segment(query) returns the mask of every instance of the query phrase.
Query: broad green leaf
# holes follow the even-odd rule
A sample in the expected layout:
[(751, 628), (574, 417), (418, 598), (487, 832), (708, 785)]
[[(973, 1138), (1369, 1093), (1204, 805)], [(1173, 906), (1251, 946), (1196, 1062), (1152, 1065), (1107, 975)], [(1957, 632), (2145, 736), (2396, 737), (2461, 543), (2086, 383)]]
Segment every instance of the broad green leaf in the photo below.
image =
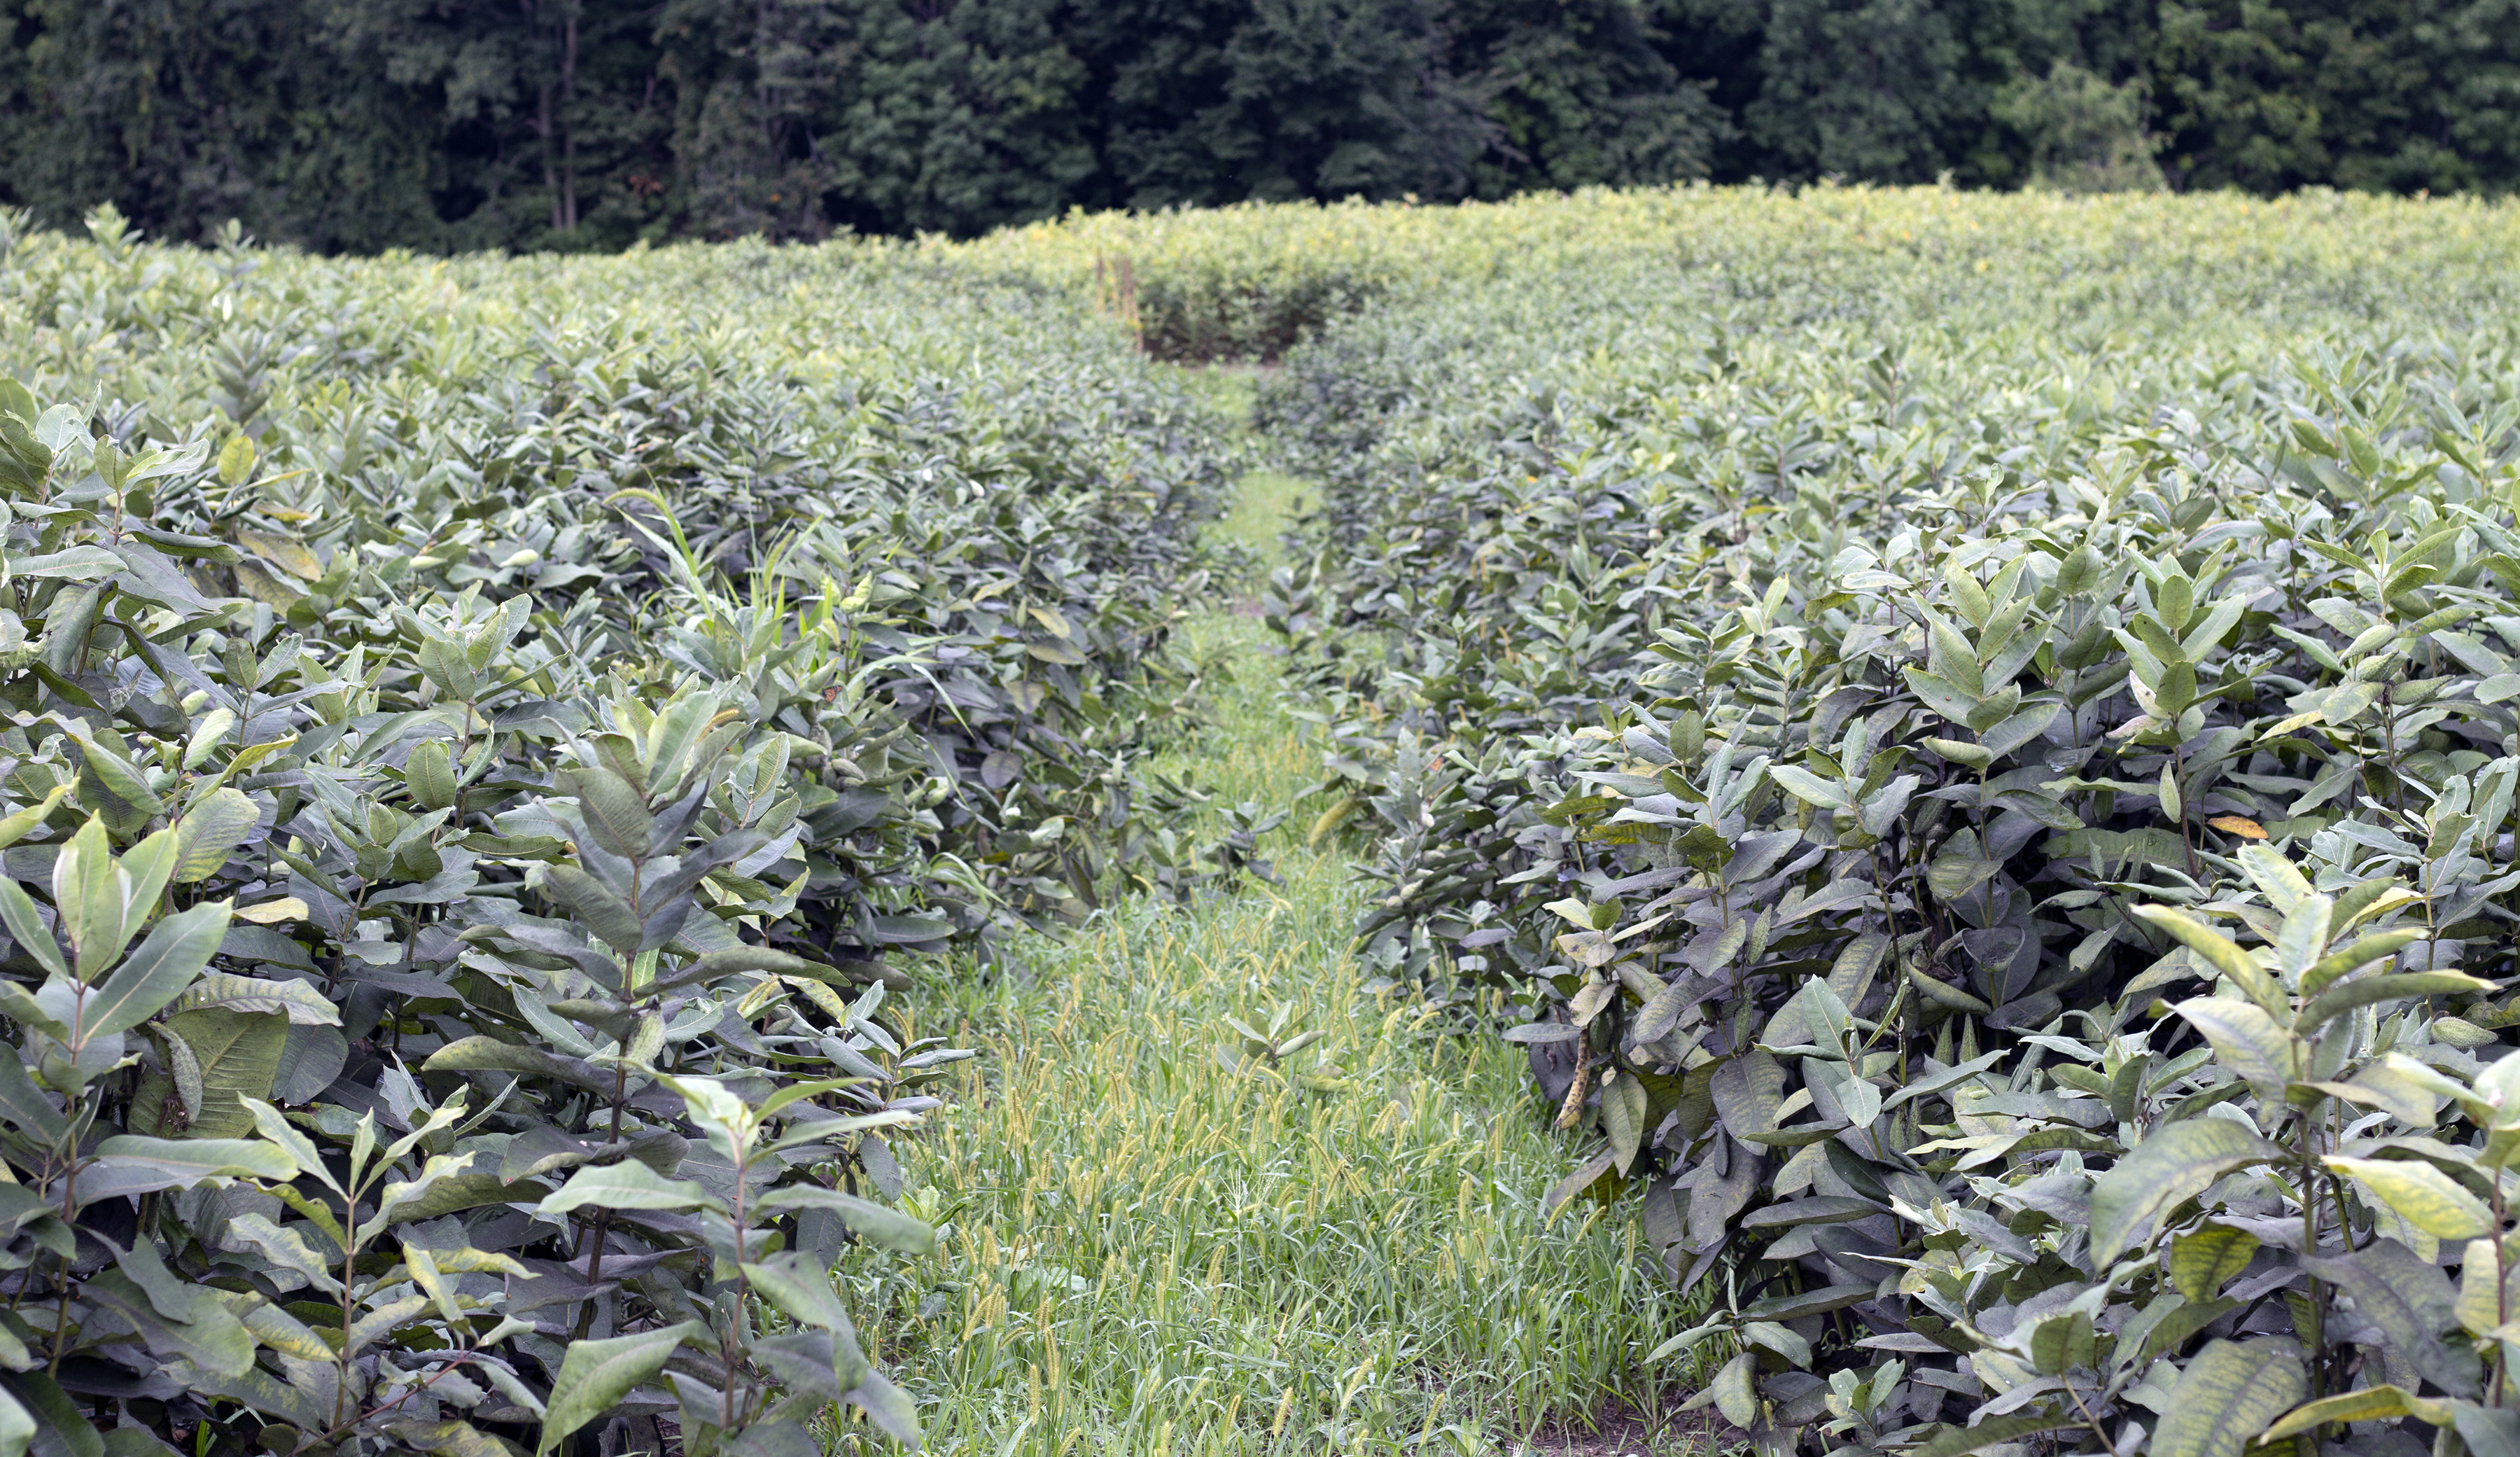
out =
[(1934, 712), (1954, 722), (1966, 723), (1979, 706), (1979, 694), (1972, 690), (1966, 690), (1944, 677), (1910, 667), (1903, 669), (1903, 674), (1919, 699)]
[(823, 1449), (817, 1437), (795, 1422), (776, 1415), (753, 1422), (729, 1437), (720, 1449), (728, 1457), (823, 1457)]
[(545, 1124), (538, 1123), (513, 1136), (506, 1147), (501, 1167), (502, 1176), (513, 1181), (572, 1168), (596, 1161), (600, 1155), (599, 1148)]
[(1712, 1335), (1731, 1329), (1732, 1321), (1729, 1313), (1720, 1313), (1714, 1317), (1668, 1339), (1649, 1352), (1644, 1363), (1650, 1365), (1690, 1349)]
[(2474, 1351), (2463, 1343), (2444, 1343), (2440, 1334), (2455, 1325), (2458, 1310), (2452, 1288), (2439, 1266), (2421, 1257), (2394, 1239), (2379, 1239), (2353, 1252), (2303, 1260), (2306, 1269), (2350, 1295), (2358, 1310), (2385, 1334), (2394, 1347), (2427, 1380), (2455, 1395), (2474, 1396), (2481, 1390), (2481, 1369)]
[(84, 981), (95, 982), (129, 942), (126, 925), (129, 880), (113, 857), (104, 818), (93, 815), (58, 853), (53, 868), (54, 902), (63, 931), (71, 944), (76, 975)]
[(852, 1232), (873, 1245), (912, 1253), (930, 1253), (935, 1248), (935, 1230), (915, 1217), (857, 1197), (810, 1184), (797, 1184), (771, 1190), (754, 1206), (764, 1217), (792, 1208), (818, 1208), (836, 1213)]
[(414, 802), (424, 810), (443, 810), (454, 806), (458, 800), (460, 787), (445, 740), (430, 738), (414, 747), (405, 765), (405, 782)]
[(1975, 852), (1978, 846), (1973, 833), (1962, 831), (1950, 841), (1928, 868), (1927, 883), (1938, 898), (1948, 901), (1959, 900), (2002, 871), (2002, 862)]
[(22, 1056), (0, 1054), (0, 1117), (45, 1145), (58, 1143), (68, 1131), (68, 1123), (62, 1113), (30, 1079)]
[(466, 1421), (452, 1418), (432, 1422), (407, 1418), (385, 1424), (392, 1434), (413, 1448), (430, 1453), (434, 1457), (513, 1457), (514, 1447)]
[(414, 660), (426, 676), (445, 695), (452, 700), (470, 702), (479, 697), (480, 688), (478, 677), (470, 665), (461, 645), (432, 634), (425, 637), (414, 656)]
[(244, 1099), (245, 1105), (254, 1120), (257, 1130), (268, 1143), (282, 1152), (295, 1166), (295, 1172), (314, 1177), (338, 1192), (340, 1187), (312, 1142), (289, 1121), (281, 1112), (265, 1100)]
[(804, 1398), (822, 1405), (842, 1402), (845, 1390), (862, 1383), (871, 1370), (862, 1352), (851, 1339), (840, 1338), (832, 1331), (809, 1328), (752, 1339), (748, 1353), (769, 1371), (789, 1398)]
[[(251, 1115), (241, 1099), (269, 1099), (288, 1030), (287, 1019), (272, 1015), (213, 1009), (182, 1012), (168, 1018), (162, 1025), (189, 1053), (200, 1080), (198, 1108), (187, 1131), (192, 1138), (240, 1138), (255, 1129)], [(138, 1098), (144, 1105), (153, 1092), (151, 1078), (143, 1080)], [(135, 1109), (135, 1121), (156, 1108)], [(149, 1124), (168, 1131), (152, 1116)]]
[(2236, 1168), (2280, 1159), (2281, 1151), (2244, 1126), (2223, 1117), (2196, 1117), (2160, 1126), (2094, 1183), (2091, 1198), (2090, 1241), (2095, 1262), (2104, 1266), (2126, 1250), (2147, 1246), (2171, 1211)]
[(17, 843), (46, 821), (72, 789), (69, 784), (57, 784), (37, 802), (0, 818), (0, 847)]
[(2087, 1313), (2077, 1310), (2041, 1320), (2032, 1333), (2030, 1342), (2033, 1368), (2044, 1375), (2056, 1376), (2071, 1371), (2091, 1368), (2097, 1361), (2098, 1336)]
[[(85, 773), (79, 781), (83, 798), (92, 797), (100, 785), (108, 797), (118, 800), (139, 816), (151, 818), (165, 811), (165, 801), (148, 783), (138, 766), (131, 761), (117, 735), (109, 730), (79, 737), (83, 751)], [(154, 901), (154, 895), (126, 895), (126, 901), (134, 906)], [(94, 806), (103, 811), (113, 806), (99, 804)]]
[(260, 810), (248, 797), (234, 788), (222, 787), (187, 808), (172, 829), (175, 858), (170, 871), (175, 884), (190, 885), (206, 879), (220, 868), (238, 846), (246, 842), (259, 822)]
[(846, 1310), (831, 1284), (831, 1269), (804, 1252), (787, 1252), (754, 1263), (745, 1263), (741, 1268), (756, 1288), (791, 1318), (804, 1325), (834, 1332), (854, 1332)]
[(2026, 706), (1980, 736), (1983, 747), (1992, 756), (2001, 757), (2011, 753), (2044, 734), (2062, 707), (2061, 704), (2051, 702)]
[(625, 956), (639, 952), (645, 933), (639, 918), (629, 905), (588, 872), (572, 864), (552, 865), (545, 873), (547, 883), (557, 894), (565, 900), (585, 928)]
[(1789, 765), (1771, 764), (1768, 775), (1797, 798), (1817, 808), (1845, 812), (1855, 807), (1848, 798), (1843, 787), (1823, 780), (1806, 770)]
[(51, 931), (46, 928), (33, 901), (16, 882), (0, 877), (0, 919), (4, 919), (13, 941), (32, 956), (53, 976), (67, 978), (69, 974), (69, 963), (62, 954), (58, 941)]
[(2477, 1073), (2473, 1086), (2476, 1096), (2494, 1108), (2493, 1125), (2498, 1129), (2508, 1126), (2520, 1117), (2520, 1061), (2508, 1056), (2502, 1056), (2488, 1064)]
[(432, 1053), (423, 1067), (426, 1071), (453, 1071), (475, 1070), (512, 1072), (557, 1079), (608, 1096), (616, 1086), (616, 1074), (576, 1059), (483, 1035), (461, 1038)]
[(916, 1415), (916, 1406), (909, 1396), (880, 1374), (871, 1371), (858, 1387), (845, 1393), (848, 1400), (862, 1408), (874, 1424), (907, 1448), (916, 1450), (922, 1439), (922, 1431)]
[[(1973, 626), (1985, 628), (1995, 605), (1987, 590), (1969, 569), (1955, 559), (1946, 565), (1942, 576), (1955, 604)], [(1970, 651), (1962, 640), (1955, 651), (1965, 653)]]
[[(477, 1155), (477, 1151), (467, 1151), (452, 1155), (432, 1155), (427, 1159), (420, 1172), (411, 1179), (386, 1181), (378, 1197), (377, 1212), (359, 1229), (362, 1241), (393, 1222), (429, 1217), (446, 1209), (425, 1207), (435, 1189), (465, 1174)], [(407, 1141), (398, 1141), (382, 1161), (388, 1165), (396, 1163), (407, 1149)], [(483, 1175), (494, 1195), (505, 1188), (494, 1176)], [(456, 1208), (475, 1207), (479, 1199), (468, 1199), (451, 1206)]]
[(2507, 1408), (2487, 1408), (2470, 1402), (2461, 1401), (2449, 1403), (2452, 1425), (2472, 1457), (2520, 1457), (2520, 1412)]
[[(1521, 1044), (1554, 1044), (1574, 1041), (1583, 1035), (1583, 1029), (1569, 1023), (1531, 1023), (1512, 1027), (1500, 1034), (1505, 1041)], [(1670, 1019), (1664, 1019), (1663, 1026), (1667, 1031)]]
[[(2471, 1240), (2463, 1250), (2461, 1279), (2455, 1306), (2456, 1322), (2471, 1335), (2484, 1337), (2520, 1315), (2520, 1257), (2498, 1262), (2495, 1240)], [(2506, 1263), (2508, 1268), (2498, 1291), (2497, 1276)]]
[(607, 768), (587, 768), (562, 771), (561, 788), (576, 797), (586, 825), (595, 842), (611, 854), (635, 861), (650, 855), (655, 820), (637, 789)]
[(1921, 783), (1920, 777), (1912, 773), (1896, 777), (1864, 800), (1860, 812), (1860, 825), (1865, 832), (1878, 838), (1885, 837)]
[(2302, 977), (2301, 987), (2305, 995), (2316, 995), (2331, 982), (2360, 967), (2395, 954), (2427, 938), (2424, 929), (2410, 927), (2367, 933), (2345, 947), (2321, 958)]
[(171, 1374), (191, 1389), (221, 1397), (293, 1425), (300, 1431), (323, 1431), (332, 1410), (329, 1397), (320, 1399), (314, 1391), (277, 1377), (256, 1366), (237, 1376), (227, 1376), (179, 1361), (170, 1368)]
[(2176, 1012), (2208, 1037), (2220, 1061), (2246, 1080), (2264, 1104), (2279, 1104), (2288, 1085), (2300, 1078), (2298, 1043), (2260, 1007), (2229, 997), (2201, 997), (2177, 1003)]
[(2195, 1304), (2175, 1293), (2158, 1297), (2120, 1331), (2114, 1361), (2121, 1369), (2141, 1367), (2155, 1358), (2179, 1350), (2192, 1337), (2237, 1306), (2237, 1302), (2226, 1297)]
[(660, 977), (645, 990), (652, 996), (693, 985), (705, 985), (726, 977), (755, 972), (805, 978), (832, 986), (853, 987), (865, 984), (871, 979), (789, 953), (755, 945), (745, 945), (709, 952), (668, 976)]
[[(2312, 894), (2296, 898), (2291, 909), (2285, 913), (2274, 944), (2278, 969), (2289, 980), (2297, 981), (2315, 963), (2325, 949), (2333, 914), (2333, 901), (2324, 895)], [(2307, 1027), (2318, 1025), (2314, 1021), (2297, 1024)]]
[(428, 1250), (404, 1240), (402, 1244), (403, 1263), (412, 1280), (430, 1300), (450, 1327), (460, 1325), (464, 1320), (464, 1314), (456, 1299), (456, 1291), (439, 1270)]
[[(665, 1179), (643, 1161), (629, 1160), (621, 1162), (580, 1167), (562, 1189), (541, 1201), (537, 1211), (546, 1215), (563, 1214), (587, 1205), (602, 1208), (638, 1209), (723, 1208), (698, 1182)], [(770, 1212), (765, 1201), (760, 1212)]]
[(431, 1302), (425, 1295), (412, 1295), (370, 1306), (348, 1327), (346, 1351), (353, 1355), (418, 1318), (429, 1309)]
[(182, 759), (182, 767), (188, 770), (197, 769), (209, 758), (216, 747), (234, 728), (237, 722), (237, 715), (231, 708), (222, 706), (213, 708), (195, 724)]
[(1766, 1297), (1743, 1307), (1740, 1313), (1744, 1319), (1785, 1321), (1841, 1309), (1872, 1298), (1876, 1288), (1867, 1285), (1833, 1285), (1801, 1292)]
[(696, 1320), (604, 1341), (578, 1341), (568, 1344), (548, 1401), (536, 1453), (547, 1452), (562, 1439), (611, 1409), (638, 1387), (655, 1378), (675, 1349), (686, 1341), (700, 1343), (708, 1338), (707, 1326)]
[[(393, 1199), (386, 1208), (386, 1217), (397, 1223), (416, 1223), (485, 1206), (519, 1202), (539, 1191), (539, 1185), (518, 1186), (494, 1173), (451, 1171), (432, 1178), (424, 1186)], [(400, 1186), (387, 1185), (388, 1194)]]
[(1968, 1081), (2004, 1061), (2004, 1053), (1991, 1053), (1948, 1069), (1939, 1073), (1913, 1079), (1904, 1084), (1884, 1100), (1884, 1111), (1894, 1109), (1911, 1100), (1934, 1096)]
[(1745, 1349), (1719, 1371), (1709, 1388), (1715, 1404), (1725, 1417), (1737, 1428), (1746, 1430), (1758, 1424), (1758, 1409), (1753, 1384), (1757, 1368), (1755, 1354)]
[(158, 908), (175, 868), (177, 837), (162, 828), (140, 841), (120, 856), (120, 867), (126, 877), (126, 927), (135, 931)]
[(1743, 1215), (1738, 1223), (1744, 1230), (1781, 1228), (1809, 1224), (1836, 1223), (1864, 1218), (1883, 1211), (1879, 1207), (1867, 1200), (1834, 1196), (1812, 1196), (1782, 1203), (1767, 1205)]
[(2461, 1111), (2481, 1123), (2492, 1121), (2497, 1110), (2491, 1103), (2480, 1097), (2467, 1085), (2450, 1077), (2434, 1067), (2392, 1050), (2385, 1055), (2378, 1066), (2386, 1069), (2393, 1075), (2459, 1107)]
[(2396, 876), (2380, 876), (2366, 879), (2337, 894), (2335, 924), (2338, 935), (2403, 907), (2415, 903), (2420, 898)]
[(1771, 1051), (1815, 1044), (1836, 1057), (1842, 1048), (1850, 1024), (1849, 1010), (1824, 979), (1815, 977), (1804, 981), (1800, 990), (1770, 1021), (1761, 1039)]
[(1616, 1166), (1624, 1175), (1632, 1165), (1643, 1139), (1649, 1131), (1644, 1125), (1649, 1099), (1642, 1084), (1636, 1076), (1620, 1076), (1601, 1088), (1599, 1106), (1605, 1133), (1616, 1158)]
[(2403, 1075), (2387, 1063), (2376, 1063), (2365, 1068), (2346, 1083), (2322, 1082), (2309, 1084), (2325, 1093), (2362, 1106), (2382, 1109), (2406, 1122), (2424, 1129), (2433, 1126), (2440, 1108), (2439, 1097), (2427, 1087)]
[(231, 1216), (228, 1227), (231, 1237), (248, 1242), (275, 1264), (299, 1274), (320, 1291), (338, 1296), (341, 1288), (328, 1260), (314, 1251), (295, 1230), (277, 1225), (262, 1214), (250, 1211)]
[(23, 1457), (36, 1434), (35, 1419), (25, 1406), (4, 1389), (0, 1389), (0, 1457)]
[(188, 1187), (209, 1178), (292, 1179), (297, 1172), (292, 1160), (278, 1147), (256, 1140), (221, 1139), (169, 1140), (118, 1134), (104, 1140), (98, 1147), (98, 1157), (82, 1170), (83, 1196), (110, 1177), (116, 1193), (136, 1193), (158, 1188)]
[(2388, 1001), (2456, 993), (2472, 994), (2491, 990), (2494, 984), (2457, 972), (2439, 971), (2367, 977), (2332, 986), (2304, 1008), (2295, 1024), (2307, 1033), (2355, 1009)]
[(164, 1335), (179, 1354), (206, 1368), (227, 1375), (239, 1375), (251, 1365), (253, 1343), (249, 1333), (223, 1301), (226, 1293), (182, 1279), (166, 1267), (153, 1241), (137, 1240), (130, 1251), (118, 1254), (115, 1272), (130, 1283), (123, 1295), (139, 1294), (150, 1309), (170, 1323)]
[(177, 1002), (179, 1010), (216, 1009), (244, 1013), (284, 1014), (290, 1023), (307, 1025), (340, 1025), (339, 1009), (310, 982), (250, 978), (223, 973), (209, 973), (192, 985)]
[(200, 905), (160, 920), (86, 1002), (81, 1012), (80, 1032), (90, 1038), (129, 1029), (171, 1003), (194, 981), (217, 951), (230, 921), (230, 901), (223, 900)]
[(450, 1273), (493, 1273), (525, 1278), (531, 1274), (530, 1269), (515, 1257), (501, 1252), (478, 1250), (468, 1246), (450, 1249), (435, 1249), (430, 1252), (431, 1258), (440, 1270)]
[(250, 478), (256, 458), (255, 444), (248, 435), (240, 431), (231, 434), (218, 453), (216, 464), (217, 474), (221, 482), (232, 487), (244, 484)]
[(1724, 1127), (1735, 1140), (1750, 1141), (1752, 1136), (1772, 1131), (1783, 1101), (1784, 1070), (1775, 1057), (1763, 1049), (1753, 1048), (1724, 1061), (1711, 1076), (1710, 1090)]
[(2315, 888), (2296, 867), (2279, 852), (2265, 844), (2253, 843), (2242, 846), (2236, 856), (2243, 870), (2265, 894), (2278, 916), (2289, 916), (2300, 900), (2313, 894)]
[(285, 1105), (310, 1104), (342, 1074), (349, 1052), (347, 1040), (338, 1027), (298, 1024), (290, 1024), (274, 1076), (272, 1098)]
[(1786, 1326), (1770, 1321), (1752, 1321), (1742, 1324), (1739, 1335), (1744, 1342), (1763, 1346), (1781, 1355), (1796, 1369), (1809, 1369), (1814, 1353), (1810, 1342)]
[[(76, 1403), (49, 1374), (39, 1370), (18, 1373), (7, 1383), (39, 1424), (34, 1446), (36, 1457), (110, 1457), (101, 1434), (88, 1422)], [(202, 1371), (179, 1359), (173, 1367), (187, 1385), (197, 1387), (224, 1379), (217, 1373)]]
[(162, 1360), (185, 1360), (202, 1369), (228, 1376), (240, 1376), (252, 1367), (254, 1343), (248, 1331), (205, 1290), (200, 1290), (211, 1319), (190, 1320), (165, 1315), (123, 1270), (110, 1269), (91, 1275), (82, 1288), (83, 1294), (137, 1333), (151, 1353)]

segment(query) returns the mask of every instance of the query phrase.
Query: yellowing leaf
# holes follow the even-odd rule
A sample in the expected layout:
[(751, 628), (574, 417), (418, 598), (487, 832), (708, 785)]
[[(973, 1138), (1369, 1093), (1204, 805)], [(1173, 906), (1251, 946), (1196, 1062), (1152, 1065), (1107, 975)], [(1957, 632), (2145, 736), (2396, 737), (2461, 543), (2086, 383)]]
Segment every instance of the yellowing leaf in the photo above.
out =
[(2218, 1340), (2209, 1344), (2188, 1366), (2172, 1390), (2169, 1404), (2150, 1444), (2151, 1457), (2238, 1457), (2245, 1446), (2301, 1399), (2307, 1382), (2289, 1342), (2260, 1341), (2243, 1343)]
[(2268, 974), (2235, 942), (2199, 918), (2183, 910), (2162, 905), (2136, 906), (2133, 913), (2169, 933), (2231, 979), (2261, 1007), (2272, 1014), (2284, 1007), (2284, 1002)]
[(2492, 1234), (2495, 1224), (2491, 1211), (2484, 1203), (2431, 1163), (2414, 1161), (2383, 1161), (2331, 1156), (2322, 1160), (2327, 1167), (2353, 1178), (2419, 1230), (2445, 1240), (2464, 1240)]
[(2200, 1304), (2215, 1298), (2224, 1284), (2246, 1268), (2261, 1244), (2254, 1236), (2228, 1226), (2212, 1223), (2176, 1241), (2166, 1265), (2177, 1289), (2189, 1302)]
[(171, 877), (179, 884), (197, 884), (217, 872), (239, 845), (246, 842), (259, 823), (260, 809), (250, 797), (234, 788), (221, 787), (188, 807), (174, 826), (177, 861)]
[(257, 456), (252, 439), (241, 432), (232, 435), (219, 452), (217, 467), (218, 476), (223, 483), (232, 486), (243, 484), (250, 476)]
[(307, 581), (319, 580), (324, 574), (323, 564), (301, 543), (273, 533), (246, 530), (238, 532), (238, 541), (257, 556)]
[(2280, 1158), (2282, 1151), (2235, 1121), (2220, 1117), (2196, 1117), (2169, 1124), (2153, 1133), (2096, 1181), (2091, 1199), (2090, 1242), (2095, 1263), (2106, 1264), (2125, 1251), (2148, 1244), (2168, 1212), (2233, 1169)]
[(2411, 1415), (2419, 1416), (2436, 1427), (2450, 1423), (2450, 1402), (2417, 1397), (2395, 1386), (2385, 1385), (2350, 1391), (2301, 1405), (2264, 1433), (2259, 1440), (2270, 1444), (2320, 1426), (2392, 1419)]

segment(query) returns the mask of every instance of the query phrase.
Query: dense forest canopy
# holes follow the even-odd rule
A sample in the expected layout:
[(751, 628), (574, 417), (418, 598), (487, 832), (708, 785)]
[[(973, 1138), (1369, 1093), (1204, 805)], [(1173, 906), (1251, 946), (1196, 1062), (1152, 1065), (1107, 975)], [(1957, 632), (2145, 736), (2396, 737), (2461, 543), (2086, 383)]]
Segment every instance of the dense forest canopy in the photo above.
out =
[(2520, 175), (2520, 9), (2504, 0), (0, 0), (0, 198), (62, 224), (108, 200), (155, 235), (198, 240), (233, 216), (257, 235), (325, 250), (620, 248), (642, 239), (978, 231), (1068, 210), (1336, 197), (1463, 199), (1591, 184), (1819, 179), (2019, 186), (2506, 191)]

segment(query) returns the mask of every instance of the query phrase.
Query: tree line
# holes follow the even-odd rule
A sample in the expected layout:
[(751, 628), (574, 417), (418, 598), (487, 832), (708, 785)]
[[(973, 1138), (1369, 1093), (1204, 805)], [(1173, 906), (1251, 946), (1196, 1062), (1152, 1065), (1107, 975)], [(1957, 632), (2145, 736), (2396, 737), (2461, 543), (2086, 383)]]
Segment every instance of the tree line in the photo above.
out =
[(106, 201), (158, 237), (202, 239), (231, 217), (256, 235), (323, 250), (622, 248), (644, 239), (978, 231), (1068, 210), (1356, 196), (1445, 201), (1601, 183), (1950, 179), (1961, 185), (2504, 192), (2520, 174), (2520, 6), (2508, 0), (0, 0), (0, 199), (60, 224)]

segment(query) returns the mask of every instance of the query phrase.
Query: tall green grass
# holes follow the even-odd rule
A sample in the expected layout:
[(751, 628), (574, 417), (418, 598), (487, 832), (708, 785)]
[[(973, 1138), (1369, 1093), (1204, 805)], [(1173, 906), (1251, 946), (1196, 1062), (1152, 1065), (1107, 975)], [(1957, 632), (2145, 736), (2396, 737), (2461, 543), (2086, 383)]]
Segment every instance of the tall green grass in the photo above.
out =
[[(1345, 951), (1355, 898), (1341, 858), (1305, 850), (1290, 828), (1270, 837), (1283, 882), (1184, 909), (1138, 899), (1072, 938), (1023, 940), (995, 974), (945, 979), (920, 999), (919, 1022), (985, 1051), (950, 1106), (932, 1117), (906, 1204), (949, 1228), (920, 1316), (878, 1334), (920, 1399), (935, 1450), (998, 1454), (1493, 1452), (1619, 1397), (1644, 1405), (1681, 1371), (1641, 1371), (1639, 1358), (1683, 1322), (1665, 1283), (1637, 1251), (1633, 1219), (1582, 1201), (1547, 1220), (1537, 1199), (1569, 1161), (1530, 1096), (1520, 1054), (1499, 1042), (1448, 1034), (1432, 1014), (1371, 981)], [(1211, 615), (1190, 625), (1194, 649), (1235, 663), (1214, 723), (1171, 764), (1224, 799), (1288, 803), (1308, 786), (1318, 761), (1280, 702), (1259, 623)], [(1304, 1028), (1327, 1034), (1279, 1072), (1241, 1066), (1233, 1018), (1263, 1032), (1283, 1012), (1282, 1040)]]

